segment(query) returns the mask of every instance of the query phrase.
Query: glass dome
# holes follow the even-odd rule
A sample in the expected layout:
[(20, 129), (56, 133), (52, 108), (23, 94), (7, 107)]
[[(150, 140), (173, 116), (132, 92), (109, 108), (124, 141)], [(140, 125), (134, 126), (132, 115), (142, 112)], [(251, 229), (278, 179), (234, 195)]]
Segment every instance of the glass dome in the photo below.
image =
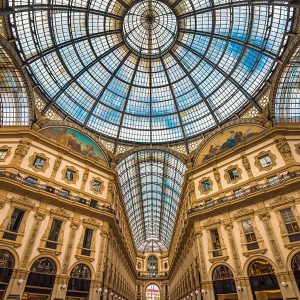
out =
[(287, 39), (286, 33), (290, 30), (293, 13), (288, 1), (281, 1), (179, 0), (144, 0), (140, 1), (124, 0), (76, 0), (72, 1), (64, 0), (9, 0), (9, 6), (13, 9), (9, 19), (12, 33), (28, 71), (49, 101), (43, 112), (54, 106), (80, 124), (101, 134), (117, 140), (145, 143), (160, 143), (184, 140), (214, 128), (240, 111), (251, 102), (259, 109), (254, 97), (271, 73)]

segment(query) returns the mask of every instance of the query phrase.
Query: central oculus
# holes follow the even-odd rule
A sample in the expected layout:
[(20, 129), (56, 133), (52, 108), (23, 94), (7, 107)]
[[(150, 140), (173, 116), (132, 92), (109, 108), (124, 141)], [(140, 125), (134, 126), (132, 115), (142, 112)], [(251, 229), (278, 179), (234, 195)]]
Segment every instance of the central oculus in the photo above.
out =
[(140, 1), (135, 4), (129, 9), (124, 18), (122, 29), (122, 31), (125, 42), (130, 49), (136, 54), (143, 57), (159, 57), (168, 51), (173, 45), (177, 37), (177, 33), (178, 29), (176, 16), (169, 6), (163, 2), (155, 0), (146, 0), (144, 1)]

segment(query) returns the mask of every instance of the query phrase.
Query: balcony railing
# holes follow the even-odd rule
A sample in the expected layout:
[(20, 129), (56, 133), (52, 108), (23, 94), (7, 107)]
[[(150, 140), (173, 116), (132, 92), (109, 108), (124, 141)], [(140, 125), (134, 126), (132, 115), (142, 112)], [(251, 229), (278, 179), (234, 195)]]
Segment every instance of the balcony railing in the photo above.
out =
[(275, 179), (271, 182), (263, 183), (264, 184), (259, 184), (253, 187), (241, 189), (237, 193), (210, 201), (202, 205), (199, 205), (189, 209), (188, 214), (190, 214), (196, 212), (200, 212), (226, 204), (234, 201), (257, 192), (261, 191), (277, 186), (297, 177), (300, 177), (300, 170), (296, 170), (298, 171), (290, 172)]
[(110, 207), (111, 206), (104, 205), (100, 205), (91, 200), (72, 195), (66, 193), (65, 191), (57, 189), (47, 185), (43, 184), (35, 183), (27, 180), (19, 175), (14, 174), (10, 172), (4, 171), (0, 171), (0, 178), (6, 178), (14, 181), (22, 185), (28, 186), (41, 191), (44, 191), (57, 196), (71, 201), (77, 203), (99, 210), (108, 212), (114, 214), (115, 214), (115, 210)]
[(166, 272), (138, 272), (138, 276), (141, 277), (160, 278), (164, 278), (168, 276), (168, 273)]

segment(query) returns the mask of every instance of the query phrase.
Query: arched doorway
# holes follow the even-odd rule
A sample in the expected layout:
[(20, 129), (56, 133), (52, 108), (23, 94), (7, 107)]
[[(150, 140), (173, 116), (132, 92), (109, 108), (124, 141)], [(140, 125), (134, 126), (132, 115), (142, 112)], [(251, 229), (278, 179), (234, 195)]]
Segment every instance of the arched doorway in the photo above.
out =
[(279, 285), (273, 268), (271, 264), (267, 261), (263, 259), (256, 259), (249, 265), (248, 270), (248, 274), (252, 292), (254, 299), (258, 300), (262, 298), (263, 299), (275, 299), (273, 300), (283, 299), (281, 293)]
[(299, 290), (300, 292), (300, 252), (298, 253), (293, 257), (292, 262), (292, 269), (294, 274), (295, 280), (297, 284)]
[(70, 278), (68, 283), (67, 294), (66, 300), (76, 300), (84, 300), (88, 299), (90, 289), (91, 277), (91, 272), (88, 266), (84, 264), (77, 264), (73, 269), (71, 273)]
[(236, 287), (233, 274), (231, 270), (226, 266), (224, 265), (220, 265), (215, 268), (213, 272), (213, 285), (214, 289), (215, 297), (217, 300), (230, 299), (238, 299), (238, 297), (236, 291)]
[(0, 298), (1, 300), (4, 299), (4, 295), (7, 287), (9, 283), (11, 277), (15, 262), (14, 263), (14, 258), (12, 254), (6, 250), (0, 249)]
[(25, 289), (23, 299), (38, 300), (46, 300), (50, 299), (54, 284), (55, 280), (56, 270), (56, 264), (52, 259), (43, 257), (39, 259), (34, 262), (31, 268), (30, 273), (27, 280)]
[(145, 300), (160, 300), (160, 291), (159, 287), (155, 284), (152, 284), (148, 285), (145, 291)]
[(158, 272), (158, 260), (156, 256), (152, 255), (148, 257), (148, 272), (150, 276), (155, 276)]

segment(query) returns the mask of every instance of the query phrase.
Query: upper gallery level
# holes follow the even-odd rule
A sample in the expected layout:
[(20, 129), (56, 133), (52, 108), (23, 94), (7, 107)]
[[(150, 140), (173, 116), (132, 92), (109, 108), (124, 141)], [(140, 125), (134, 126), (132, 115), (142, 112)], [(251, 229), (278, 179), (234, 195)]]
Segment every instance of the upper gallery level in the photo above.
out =
[(176, 230), (173, 235), (169, 255), (170, 265), (175, 263), (176, 254), (183, 245), (181, 239), (186, 238), (185, 234), (194, 222), (209, 219), (215, 215), (221, 214), (235, 207), (239, 207), (248, 203), (254, 203), (275, 195), (284, 188), (291, 190), (299, 185), (300, 177), (300, 136), (298, 130), (298, 124), (292, 124), (267, 128), (258, 123), (242, 123), (232, 124), (221, 130), (213, 133), (200, 145), (194, 157), (194, 164), (188, 169), (179, 207), (175, 226)]
[(100, 143), (94, 140), (86, 134), (79, 131), (75, 128), (63, 126), (51, 126), (38, 131), (29, 130), (23, 127), (2, 127), (0, 142), (0, 178), (1, 186), (5, 185), (18, 192), (51, 203), (73, 210), (78, 211), (108, 222), (119, 228), (121, 235), (130, 255), (132, 265), (135, 265), (136, 257), (136, 251), (133, 244), (133, 240), (120, 190), (116, 173), (109, 165), (109, 156), (102, 148)]

